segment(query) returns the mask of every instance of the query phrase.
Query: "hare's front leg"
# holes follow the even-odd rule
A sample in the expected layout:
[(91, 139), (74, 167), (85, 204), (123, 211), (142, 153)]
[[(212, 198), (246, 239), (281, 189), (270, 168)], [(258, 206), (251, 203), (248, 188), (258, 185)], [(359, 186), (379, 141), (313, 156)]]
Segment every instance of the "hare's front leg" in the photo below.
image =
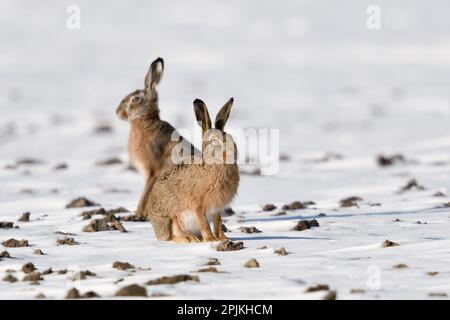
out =
[(222, 241), (228, 240), (229, 239), (224, 233), (222, 226), (221, 210), (217, 210), (213, 215), (214, 232), (216, 237), (217, 238)]
[(156, 178), (157, 177), (151, 176), (149, 176), (146, 182), (144, 191), (140, 198), (138, 206), (135, 214), (138, 219), (141, 220), (148, 220), (148, 214), (145, 210), (145, 208), (146, 204), (149, 199), (149, 196), (155, 182)]
[(212, 234), (212, 232), (206, 214), (206, 210), (202, 209), (204, 208), (198, 208), (195, 213), (198, 225), (200, 229), (202, 237), (202, 241), (205, 242), (211, 242), (219, 240)]

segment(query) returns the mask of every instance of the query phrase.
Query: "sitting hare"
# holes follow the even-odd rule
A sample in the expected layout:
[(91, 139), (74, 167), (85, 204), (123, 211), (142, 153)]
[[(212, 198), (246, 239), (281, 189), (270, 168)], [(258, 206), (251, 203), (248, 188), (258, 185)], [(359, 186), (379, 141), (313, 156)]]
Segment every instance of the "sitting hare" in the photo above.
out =
[[(221, 211), (236, 195), (239, 183), (239, 175), (237, 163), (237, 149), (232, 137), (223, 131), (233, 104), (233, 97), (221, 109), (215, 118), (215, 129), (211, 129), (211, 120), (205, 103), (197, 98), (194, 102), (194, 109), (197, 120), (202, 127), (203, 134), (202, 153), (201, 157), (195, 156), (181, 164), (171, 166), (160, 176), (156, 180), (145, 206), (145, 211), (151, 222), (158, 240), (169, 240), (177, 242), (198, 242), (200, 234), (203, 241), (227, 240), (222, 229)], [(214, 226), (214, 235), (211, 230), (208, 217), (212, 218)]]
[(181, 150), (177, 150), (179, 157), (184, 153), (198, 152), (190, 143), (183, 139), (183, 145), (181, 146), (178, 141), (171, 141), (172, 135), (176, 136), (175, 128), (171, 126), (168, 122), (161, 120), (159, 115), (158, 98), (156, 87), (159, 83), (163, 75), (164, 63), (162, 58), (158, 58), (152, 62), (145, 79), (145, 86), (144, 90), (136, 90), (125, 97), (117, 108), (116, 113), (120, 119), (129, 121), (131, 126), (128, 144), (128, 149), (131, 162), (144, 176), (146, 180), (145, 188), (136, 211), (136, 216), (141, 219), (146, 218), (143, 214), (144, 200), (152, 188), (154, 181), (168, 166), (172, 164), (172, 150), (174, 146), (182, 147), (187, 149)]

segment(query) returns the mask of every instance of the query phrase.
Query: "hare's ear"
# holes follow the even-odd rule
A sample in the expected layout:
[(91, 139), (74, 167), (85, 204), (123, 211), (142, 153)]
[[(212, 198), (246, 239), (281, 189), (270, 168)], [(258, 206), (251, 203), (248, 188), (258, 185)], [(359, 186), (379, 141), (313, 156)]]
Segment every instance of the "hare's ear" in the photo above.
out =
[(219, 130), (223, 131), (226, 123), (229, 117), (234, 100), (232, 96), (225, 104), (220, 110), (217, 115), (215, 121), (215, 128)]
[(155, 90), (156, 87), (162, 78), (164, 67), (164, 62), (162, 58), (158, 57), (157, 59), (153, 61), (151, 65), (145, 78), (145, 90), (146, 92)]
[(193, 103), (194, 107), (194, 111), (196, 116), (197, 121), (202, 128), (203, 132), (207, 131), (207, 130), (211, 129), (211, 121), (208, 110), (206, 105), (202, 100), (198, 99), (195, 99)]

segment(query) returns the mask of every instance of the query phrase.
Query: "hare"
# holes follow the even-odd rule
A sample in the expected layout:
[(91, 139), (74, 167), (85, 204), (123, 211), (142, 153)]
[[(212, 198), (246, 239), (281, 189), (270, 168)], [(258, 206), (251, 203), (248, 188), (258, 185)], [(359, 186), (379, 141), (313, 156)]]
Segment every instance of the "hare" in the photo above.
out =
[[(197, 98), (194, 102), (194, 109), (197, 120), (201, 126), (203, 131), (202, 152), (201, 157), (195, 156), (181, 164), (173, 165), (157, 178), (145, 206), (146, 214), (151, 222), (158, 240), (168, 240), (176, 242), (200, 242), (198, 236), (201, 235), (202, 241), (214, 241), (227, 239), (222, 229), (221, 211), (236, 195), (239, 183), (239, 175), (237, 163), (237, 149), (232, 136), (223, 131), (233, 104), (233, 97), (221, 108), (215, 119), (215, 129), (211, 129), (211, 120), (205, 103)], [(212, 218), (214, 226), (214, 235), (211, 230), (208, 218)]]
[(143, 214), (144, 201), (151, 189), (157, 176), (161, 174), (165, 169), (172, 164), (172, 150), (176, 145), (186, 149), (182, 150), (177, 150), (179, 157), (183, 153), (199, 152), (190, 143), (183, 139), (183, 143), (182, 147), (177, 141), (172, 141), (172, 137), (177, 136), (176, 129), (167, 122), (160, 119), (159, 112), (158, 95), (156, 88), (162, 78), (164, 67), (164, 62), (162, 58), (156, 58), (151, 64), (145, 79), (145, 88), (142, 90), (136, 90), (126, 96), (121, 102), (116, 110), (116, 114), (120, 119), (128, 121), (131, 126), (128, 143), (128, 150), (131, 162), (135, 168), (143, 174), (146, 180), (145, 188), (136, 211), (136, 216), (143, 221), (145, 217)]

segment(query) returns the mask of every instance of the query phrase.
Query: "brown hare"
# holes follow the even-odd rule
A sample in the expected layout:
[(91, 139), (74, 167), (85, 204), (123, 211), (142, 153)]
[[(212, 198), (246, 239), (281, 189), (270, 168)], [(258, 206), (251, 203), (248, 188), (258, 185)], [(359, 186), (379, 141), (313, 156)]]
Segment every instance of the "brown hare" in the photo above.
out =
[[(126, 96), (121, 102), (116, 111), (117, 116), (121, 119), (129, 122), (131, 126), (128, 143), (128, 150), (131, 162), (135, 168), (143, 174), (146, 180), (145, 188), (136, 211), (136, 216), (142, 220), (146, 218), (143, 214), (144, 203), (143, 201), (151, 190), (155, 180), (166, 168), (172, 164), (172, 150), (174, 146), (181, 146), (177, 141), (173, 141), (172, 136), (176, 136), (177, 133), (174, 127), (167, 122), (160, 119), (159, 112), (158, 94), (156, 88), (162, 78), (164, 67), (164, 62), (162, 58), (156, 58), (151, 64), (145, 79), (145, 88), (142, 90), (136, 90)], [(199, 152), (190, 143), (183, 139), (183, 147), (191, 150), (183, 152)], [(179, 150), (179, 156), (182, 156), (183, 150)]]
[[(194, 102), (194, 109), (197, 120), (203, 129), (202, 156), (195, 156), (181, 164), (171, 166), (160, 176), (156, 180), (145, 206), (146, 214), (151, 222), (158, 240), (169, 240), (177, 242), (198, 242), (200, 234), (203, 241), (227, 240), (222, 229), (221, 211), (236, 195), (239, 183), (239, 175), (237, 163), (237, 149), (232, 137), (223, 130), (228, 119), (233, 103), (233, 97), (221, 108), (215, 119), (215, 129), (211, 129), (211, 120), (205, 103), (197, 98)], [(214, 226), (214, 235), (211, 230), (208, 218), (212, 218)]]

